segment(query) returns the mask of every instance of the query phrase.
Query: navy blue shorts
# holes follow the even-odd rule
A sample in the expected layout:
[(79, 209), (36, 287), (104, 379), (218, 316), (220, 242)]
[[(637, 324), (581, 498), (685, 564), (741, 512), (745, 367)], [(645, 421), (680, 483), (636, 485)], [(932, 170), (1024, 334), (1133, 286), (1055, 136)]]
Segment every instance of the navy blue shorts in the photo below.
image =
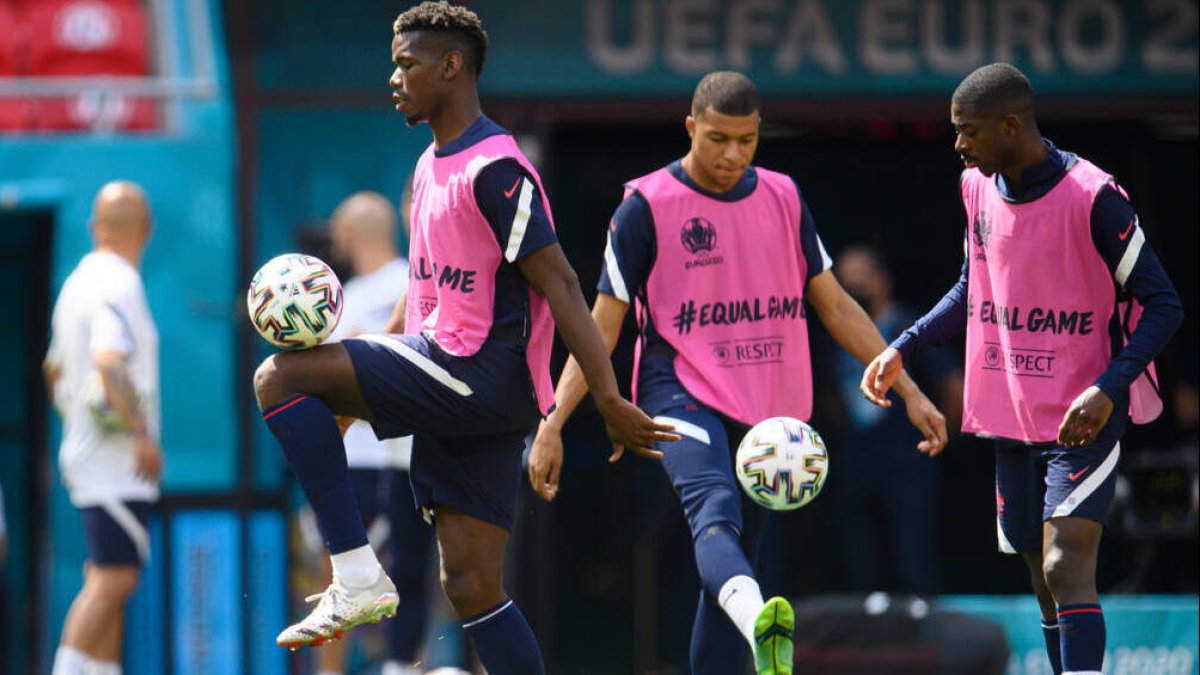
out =
[(1030, 445), (1002, 439), (996, 442), (996, 491), (998, 547), (1004, 553), (1035, 553), (1043, 550), (1043, 522), (1053, 518), (1070, 516), (1105, 522), (1114, 497), (1120, 453), (1120, 439), (1128, 422), (1126, 416), (1114, 414), (1092, 444), (1079, 448), (1067, 448), (1057, 445)]
[(354, 366), (361, 394), (373, 414), (372, 426), (380, 439), (414, 434), (412, 463), (410, 472), (416, 505), (434, 514), (440, 505), (511, 530), (517, 491), (521, 477), (521, 457), (527, 437), (541, 418), (527, 367), (524, 346), (514, 342), (491, 340), (473, 357), (451, 357), (422, 336), (410, 335), (367, 336), (343, 341)]
[(153, 507), (153, 503), (140, 501), (115, 502), (80, 509), (87, 550), (87, 559), (90, 564), (100, 566), (140, 566), (149, 559), (150, 544), (147, 524)]
[(647, 408), (646, 412), (657, 421), (674, 426), (681, 441), (657, 444), (656, 448), (664, 453), (662, 464), (680, 501), (693, 536), (697, 537), (710, 526), (726, 522), (742, 533), (747, 510), (756, 508), (744, 495), (734, 475), (733, 460), (736, 447), (750, 426), (732, 421), (693, 399), (690, 395), (681, 394), (662, 405)]
[(530, 430), (505, 434), (473, 437), (418, 434), (414, 436), (410, 476), (415, 504), (432, 523), (439, 505), (512, 531), (517, 494), (522, 476), (522, 456)]

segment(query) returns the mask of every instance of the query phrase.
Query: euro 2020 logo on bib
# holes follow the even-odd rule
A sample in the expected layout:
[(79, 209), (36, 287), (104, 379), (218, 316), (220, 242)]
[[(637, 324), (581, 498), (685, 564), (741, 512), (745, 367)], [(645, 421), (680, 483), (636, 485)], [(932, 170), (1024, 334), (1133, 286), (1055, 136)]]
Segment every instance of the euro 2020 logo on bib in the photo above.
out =
[(690, 253), (698, 255), (712, 252), (716, 243), (717, 235), (715, 227), (710, 221), (701, 217), (694, 217), (687, 220), (683, 225), (681, 232), (681, 240), (684, 246)]

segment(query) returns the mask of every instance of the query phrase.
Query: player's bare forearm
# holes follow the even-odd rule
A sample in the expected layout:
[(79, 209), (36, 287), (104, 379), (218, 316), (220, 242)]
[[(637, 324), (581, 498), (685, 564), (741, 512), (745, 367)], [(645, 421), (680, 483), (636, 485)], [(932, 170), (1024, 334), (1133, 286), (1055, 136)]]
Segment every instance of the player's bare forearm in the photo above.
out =
[(123, 356), (117, 352), (103, 352), (96, 355), (94, 360), (101, 378), (107, 401), (130, 435), (139, 436), (145, 435), (147, 429), (145, 420), (137, 401), (137, 394)]
[(587, 385), (599, 405), (608, 404), (620, 397), (604, 340), (589, 312), (576, 275), (568, 263), (559, 244), (551, 244), (523, 258), (517, 263), (521, 271), (534, 287), (547, 298), (558, 331), (582, 372)]
[(407, 291), (399, 299), (394, 307), (387, 323), (384, 329), (384, 333), (391, 334), (401, 334), (405, 332), (406, 311), (407, 301)]
[[(542, 424), (554, 430), (560, 430), (587, 393), (588, 385), (576, 357), (570, 356), (559, 379), (555, 394), (556, 408)], [(628, 309), (628, 304), (602, 292), (597, 298), (592, 310), (592, 318), (600, 332), (607, 354), (611, 355), (619, 336), (620, 329)]]

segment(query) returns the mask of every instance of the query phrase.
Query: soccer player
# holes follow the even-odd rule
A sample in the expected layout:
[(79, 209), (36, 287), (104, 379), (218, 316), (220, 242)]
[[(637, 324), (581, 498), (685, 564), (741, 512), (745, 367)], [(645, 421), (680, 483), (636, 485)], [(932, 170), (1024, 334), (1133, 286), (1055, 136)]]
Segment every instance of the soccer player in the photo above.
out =
[(1122, 434), (1131, 416), (1135, 423), (1146, 423), (1161, 411), (1151, 363), (1182, 320), (1182, 303), (1149, 245), (1126, 193), (1112, 176), (1076, 154), (1059, 149), (1038, 133), (1031, 84), (1016, 67), (998, 62), (969, 73), (953, 93), (950, 115), (956, 134), (954, 149), (966, 165), (959, 183), (968, 221), (962, 276), (941, 301), (873, 360), (861, 377), (863, 395), (879, 403), (907, 359), (966, 330), (965, 388), (962, 431), (996, 439), (997, 533), (1001, 552), (1022, 554), (1040, 607), (1048, 655), (1055, 673), (1101, 673), (1105, 644), (1105, 625), (1094, 579), (1102, 527), (1114, 495)]
[(84, 584), (67, 613), (53, 667), (52, 675), (73, 675), (84, 673), (120, 674), (125, 604), (137, 585), (141, 567), (149, 554), (148, 516), (158, 498), (162, 459), (160, 444), (158, 335), (138, 269), (151, 231), (150, 209), (143, 191), (133, 183), (120, 181), (105, 184), (95, 198), (91, 224), (94, 249), (84, 256), (62, 286), (52, 314), (52, 340), (43, 366), (48, 390), (64, 424), (59, 456), (62, 478), (74, 506), (80, 510), (87, 548)]
[(544, 668), (536, 638), (503, 587), (503, 558), (512, 523), (525, 438), (554, 403), (548, 364), (555, 324), (568, 348), (580, 358), (614, 444), (651, 455), (653, 444), (676, 437), (620, 396), (602, 339), (589, 316), (578, 281), (557, 242), (541, 180), (510, 134), (482, 114), (476, 85), (486, 56), (487, 36), (474, 12), (442, 2), (425, 2), (400, 14), (393, 25), (391, 84), (395, 106), (411, 127), (427, 121), (434, 141), (418, 161), (414, 176), (409, 263), (411, 267), (404, 335), (372, 335), (267, 358), (255, 374), (255, 392), (265, 421), (278, 439), (316, 515), (331, 555), (334, 579), (311, 615), (279, 634), (280, 645), (319, 644), (356, 625), (393, 614), (397, 601), (395, 590), (369, 546), (354, 496), (335, 414), (367, 420), (381, 439), (415, 434), (410, 478), (417, 501), (436, 528), (443, 587), (486, 669), (494, 675), (541, 673)]
[[(808, 300), (838, 343), (865, 362), (886, 344), (870, 319), (836, 281), (810, 213), (791, 177), (751, 165), (758, 141), (760, 100), (755, 84), (737, 72), (713, 72), (697, 85), (685, 125), (692, 144), (685, 158), (626, 184), (626, 195), (612, 219), (598, 295), (592, 313), (611, 352), (631, 302), (636, 300), (639, 335), (634, 380), (639, 405), (657, 420), (673, 425), (683, 439), (663, 457), (663, 464), (683, 506), (692, 533), (696, 559), (703, 586), (690, 643), (693, 674), (738, 673), (750, 645), (758, 673), (792, 673), (794, 615), (787, 601), (778, 597), (764, 603), (753, 567), (765, 511), (744, 499), (733, 475), (732, 457), (748, 426), (771, 416), (810, 417), (812, 398), (808, 339), (802, 300)], [(562, 461), (561, 427), (588, 390), (576, 361), (568, 360), (556, 391), (557, 408), (541, 425), (531, 453), (529, 477), (535, 491), (549, 501), (557, 492)], [(918, 448), (935, 455), (945, 443), (944, 418), (908, 377), (902, 377), (898, 388), (908, 405), (908, 415), (924, 436)]]
[[(355, 495), (371, 545), (377, 552), (386, 546), (389, 551), (390, 573), (404, 602), (398, 606), (395, 620), (388, 623), (389, 660), (384, 664), (383, 675), (412, 675), (418, 672), (412, 664), (424, 632), (427, 606), (425, 589), (432, 531), (415, 511), (408, 470), (411, 458), (412, 436), (378, 440), (368, 423), (356, 419), (345, 429), (344, 440), (347, 462)], [(379, 333), (387, 326), (395, 305), (407, 289), (409, 270), (407, 261), (396, 252), (396, 210), (385, 197), (375, 192), (362, 191), (345, 198), (333, 212), (330, 224), (333, 258), (347, 266), (355, 275), (344, 283), (344, 305), (340, 322), (330, 338), (331, 342), (368, 333)], [(317, 675), (332, 675), (343, 672), (347, 653), (345, 642), (333, 641), (316, 654)], [(312, 538), (330, 575), (328, 556), (319, 534)], [(301, 521), (317, 530), (310, 509)]]

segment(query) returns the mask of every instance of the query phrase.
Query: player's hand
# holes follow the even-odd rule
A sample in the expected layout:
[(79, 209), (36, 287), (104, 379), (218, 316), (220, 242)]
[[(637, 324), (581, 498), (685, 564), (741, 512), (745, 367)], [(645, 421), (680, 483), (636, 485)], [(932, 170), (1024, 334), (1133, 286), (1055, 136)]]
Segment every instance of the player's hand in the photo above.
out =
[(891, 401), (886, 397), (889, 390), (903, 371), (903, 360), (899, 351), (893, 348), (888, 347), (871, 361), (865, 369), (860, 385), (860, 390), (866, 399), (882, 407), (891, 407)]
[(340, 434), (344, 437), (348, 429), (358, 419), (350, 416), (335, 415), (335, 421), (338, 427)]
[(132, 435), (132, 452), (135, 473), (138, 477), (150, 481), (158, 481), (161, 477), (163, 461), (161, 448), (148, 434), (143, 432)]
[(613, 452), (609, 459), (610, 464), (618, 461), (627, 447), (636, 454), (645, 457), (659, 459), (663, 456), (662, 452), (652, 449), (655, 442), (677, 442), (681, 437), (672, 433), (674, 426), (657, 423), (639, 408), (623, 398), (617, 397), (607, 404), (598, 404), (605, 421), (607, 434), (613, 444)]
[(1102, 390), (1095, 386), (1090, 386), (1075, 399), (1064, 416), (1058, 431), (1058, 443), (1065, 447), (1079, 447), (1091, 444), (1107, 422), (1113, 411), (1114, 403)]
[(929, 399), (918, 390), (905, 399), (905, 407), (909, 418), (914, 427), (918, 429), (925, 439), (917, 444), (917, 450), (932, 457), (938, 455), (946, 446), (948, 439), (945, 417)]
[(563, 447), (561, 430), (544, 422), (539, 427), (534, 439), (528, 461), (528, 475), (532, 489), (547, 502), (553, 501), (557, 493), (563, 461)]

